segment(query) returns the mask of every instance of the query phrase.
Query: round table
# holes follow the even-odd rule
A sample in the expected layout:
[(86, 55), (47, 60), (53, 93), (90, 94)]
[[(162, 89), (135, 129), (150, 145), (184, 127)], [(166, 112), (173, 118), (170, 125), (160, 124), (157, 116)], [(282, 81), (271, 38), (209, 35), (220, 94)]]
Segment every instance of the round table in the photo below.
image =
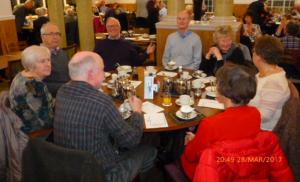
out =
[[(162, 101), (163, 99), (161, 95), (161, 93), (155, 93), (154, 98), (153, 100), (145, 100), (144, 97), (144, 72), (145, 68), (143, 67), (137, 67), (138, 79), (138, 80), (143, 82), (136, 88), (136, 96), (140, 98), (143, 102), (146, 101), (152, 102), (154, 104), (165, 109), (164, 110), (165, 115), (168, 125), (168, 127), (158, 128), (146, 128), (144, 125), (144, 132), (152, 132), (169, 131), (192, 127), (198, 125), (199, 121), (200, 121), (198, 116), (195, 120), (184, 121), (181, 121), (172, 115), (172, 113), (176, 113), (180, 108), (175, 102), (175, 100), (179, 98), (177, 97), (172, 97), (172, 105), (167, 107), (162, 105)], [(195, 103), (194, 106), (197, 112), (201, 114), (203, 116), (201, 117), (206, 117), (217, 114), (218, 113), (222, 111), (222, 110), (197, 106), (199, 99), (195, 99)], [(113, 91), (106, 86), (103, 86), (102, 90), (110, 96), (112, 92)], [(119, 107), (123, 102), (123, 101), (116, 99), (114, 99), (116, 106)], [(162, 84), (163, 77), (164, 76), (157, 76), (157, 78)], [(161, 67), (156, 67), (157, 73), (164, 69)], [(183, 71), (188, 71), (191, 73), (193, 72), (190, 70), (185, 70)], [(110, 80), (109, 76), (106, 80)], [(174, 78), (178, 78), (178, 76)]]

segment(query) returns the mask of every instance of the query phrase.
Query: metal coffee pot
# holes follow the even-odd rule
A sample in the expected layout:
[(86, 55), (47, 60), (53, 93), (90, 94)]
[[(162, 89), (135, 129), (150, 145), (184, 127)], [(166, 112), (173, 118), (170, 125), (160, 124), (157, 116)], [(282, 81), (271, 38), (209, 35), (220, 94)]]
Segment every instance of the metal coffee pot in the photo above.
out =
[(181, 79), (181, 78), (175, 81), (175, 88), (177, 93), (181, 95), (186, 93), (187, 91), (187, 81), (185, 79)]
[(163, 80), (163, 92), (166, 92), (171, 93), (173, 90), (173, 84), (174, 84), (172, 79), (169, 77), (165, 77)]

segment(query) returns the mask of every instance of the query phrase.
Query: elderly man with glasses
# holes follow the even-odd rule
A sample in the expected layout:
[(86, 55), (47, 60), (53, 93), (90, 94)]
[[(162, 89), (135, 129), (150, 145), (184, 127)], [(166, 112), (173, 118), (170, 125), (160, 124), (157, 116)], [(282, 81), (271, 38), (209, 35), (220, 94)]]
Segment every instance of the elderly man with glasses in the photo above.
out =
[(137, 66), (141, 65), (145, 61), (149, 54), (153, 53), (155, 50), (155, 45), (152, 43), (149, 44), (146, 51), (138, 51), (138, 47), (134, 45), (128, 41), (122, 38), (120, 33), (121, 29), (120, 21), (115, 18), (109, 17), (106, 23), (106, 28), (108, 33), (108, 37), (106, 39), (98, 41), (96, 44), (94, 51), (102, 57), (104, 61), (104, 66), (105, 71), (109, 71), (114, 70), (117, 63), (120, 65), (126, 65)]
[(49, 22), (49, 23), (44, 24), (41, 29), (41, 34), (42, 44), (40, 45), (47, 47), (51, 52), (51, 64), (52, 66), (51, 75), (45, 78), (44, 81), (53, 97), (55, 97), (58, 89), (63, 84), (70, 80), (68, 69), (68, 63), (69, 59), (67, 55), (63, 50), (59, 48), (59, 44), (61, 39), (61, 34), (57, 25), (54, 24)]

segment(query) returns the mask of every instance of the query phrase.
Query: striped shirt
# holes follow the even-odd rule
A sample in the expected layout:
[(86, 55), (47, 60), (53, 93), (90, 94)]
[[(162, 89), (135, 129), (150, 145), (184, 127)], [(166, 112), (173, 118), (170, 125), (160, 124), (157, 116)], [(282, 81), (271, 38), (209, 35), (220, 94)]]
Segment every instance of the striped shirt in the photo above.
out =
[(143, 131), (143, 118), (141, 114), (133, 112), (130, 123), (124, 121), (121, 116), (118, 110), (114, 105), (110, 97), (94, 88), (86, 82), (76, 81), (72, 81), (65, 84), (59, 89), (56, 99), (56, 102), (54, 124), (54, 142), (63, 147), (87, 151), (94, 155), (102, 164), (104, 169), (108, 170), (114, 167), (121, 159), (118, 150), (120, 148), (129, 148), (137, 146), (139, 144)]

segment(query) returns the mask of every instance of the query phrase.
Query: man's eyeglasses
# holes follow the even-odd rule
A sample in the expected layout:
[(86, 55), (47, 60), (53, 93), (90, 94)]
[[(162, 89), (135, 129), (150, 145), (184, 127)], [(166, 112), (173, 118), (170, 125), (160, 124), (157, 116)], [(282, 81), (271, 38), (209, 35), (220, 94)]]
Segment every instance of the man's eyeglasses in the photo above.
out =
[(61, 33), (59, 32), (51, 32), (49, 33), (45, 33), (41, 35), (55, 36), (61, 36)]
[(119, 25), (107, 25), (107, 28), (119, 28)]

